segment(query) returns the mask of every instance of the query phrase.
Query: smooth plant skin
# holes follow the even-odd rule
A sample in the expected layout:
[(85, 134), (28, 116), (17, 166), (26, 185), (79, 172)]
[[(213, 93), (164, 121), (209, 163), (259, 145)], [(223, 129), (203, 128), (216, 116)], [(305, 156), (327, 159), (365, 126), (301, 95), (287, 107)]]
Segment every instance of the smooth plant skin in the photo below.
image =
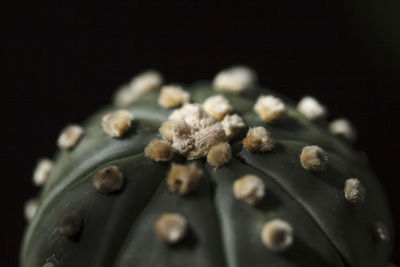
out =
[[(232, 156), (229, 162), (217, 168), (209, 164), (205, 157), (193, 160), (175, 154), (172, 160), (157, 162), (144, 155), (145, 146), (155, 137), (160, 138), (159, 128), (173, 110), (164, 108), (158, 104), (160, 88), (144, 94), (140, 99), (123, 108), (133, 114), (135, 119), (127, 132), (121, 138), (113, 138), (105, 133), (102, 127), (102, 117), (121, 108), (110, 105), (95, 113), (82, 124), (84, 134), (75, 147), (69, 150), (60, 150), (54, 160), (54, 166), (39, 195), (40, 207), (26, 229), (20, 256), (20, 267), (40, 267), (47, 263), (57, 266), (74, 266), (119, 267), (132, 266), (203, 267), (314, 266), (365, 267), (388, 266), (393, 244), (393, 226), (386, 198), (379, 181), (370, 170), (364, 153), (354, 150), (349, 142), (330, 133), (325, 119), (311, 121), (296, 110), (296, 105), (293, 101), (270, 90), (254, 85), (239, 94), (215, 91), (210, 82), (198, 82), (189, 86), (181, 85), (190, 95), (190, 103), (202, 103), (210, 96), (223, 95), (233, 108), (233, 112), (241, 115), (246, 125), (230, 142)], [(187, 194), (175, 194), (170, 192), (166, 179), (172, 163), (187, 164), (193, 162), (203, 171), (196, 187)], [(168, 212), (182, 214), (188, 222), (187, 233), (181, 241), (175, 244), (166, 244), (154, 233), (154, 224), (161, 215)], [(283, 219), (293, 227), (293, 243), (281, 252), (265, 247), (260, 234), (265, 223), (276, 218)], [(263, 181), (265, 188), (264, 197), (253, 206), (235, 197), (233, 187), (235, 180), (249, 174), (255, 175)], [(268, 94), (278, 97), (287, 105), (286, 116), (274, 122), (264, 122), (252, 108), (260, 95)], [(93, 185), (93, 176), (101, 170), (110, 165), (117, 167), (124, 177), (124, 184), (120, 190), (106, 194), (97, 192)], [(249, 127), (264, 126), (276, 143), (270, 151), (254, 152), (247, 150), (242, 143)], [(318, 146), (324, 150), (328, 159), (324, 171), (312, 172), (304, 169), (299, 159), (302, 149), (307, 146)], [(81, 216), (83, 223), (79, 233), (69, 238), (59, 232), (59, 219), (72, 210)], [(361, 203), (349, 203), (343, 191), (346, 180), (355, 177), (359, 179), (365, 189), (365, 197)], [(387, 228), (388, 239), (377, 238), (376, 223)]]

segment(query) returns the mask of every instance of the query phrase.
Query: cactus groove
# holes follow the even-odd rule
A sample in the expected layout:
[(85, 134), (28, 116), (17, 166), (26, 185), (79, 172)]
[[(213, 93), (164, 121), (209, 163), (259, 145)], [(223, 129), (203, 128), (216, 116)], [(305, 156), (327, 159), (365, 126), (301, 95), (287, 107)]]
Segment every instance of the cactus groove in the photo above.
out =
[(387, 202), (380, 183), (369, 168), (364, 154), (353, 149), (349, 141), (354, 139), (355, 132), (346, 118), (327, 123), (327, 108), (309, 95), (298, 104), (286, 97), (258, 85), (256, 75), (248, 68), (238, 66), (219, 72), (213, 82), (198, 82), (191, 85), (161, 85), (164, 79), (158, 72), (148, 71), (140, 74), (116, 92), (113, 105), (106, 106), (87, 119), (82, 125), (70, 124), (62, 131), (58, 141), (59, 151), (51, 161), (51, 167), (37, 167), (34, 176), (34, 184), (43, 186), (40, 193), (25, 211), (29, 220), (20, 254), (20, 267), (61, 266), (136, 267), (188, 267), (252, 267), (270, 266), (281, 267), (298, 266), (365, 267), (388, 266), (393, 244), (393, 227)]

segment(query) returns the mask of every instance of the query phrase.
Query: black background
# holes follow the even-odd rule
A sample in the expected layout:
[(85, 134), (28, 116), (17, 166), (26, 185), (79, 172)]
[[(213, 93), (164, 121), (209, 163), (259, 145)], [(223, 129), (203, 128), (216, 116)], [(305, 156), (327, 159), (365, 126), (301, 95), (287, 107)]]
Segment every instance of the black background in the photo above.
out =
[[(37, 157), (52, 156), (56, 150), (55, 141), (61, 129), (68, 122), (80, 122), (91, 113), (109, 101), (115, 88), (136, 73), (150, 67), (160, 70), (169, 82), (192, 82), (199, 79), (211, 79), (221, 68), (237, 63), (246, 64), (257, 70), (262, 84), (297, 100), (307, 93), (313, 95), (329, 107), (332, 118), (342, 116), (350, 118), (360, 133), (356, 146), (368, 153), (371, 165), (388, 193), (396, 225), (400, 225), (399, 189), (397, 160), (399, 151), (398, 131), (400, 76), (400, 29), (400, 6), (398, 2), (372, 1), (297, 1), (267, 1), (242, 4), (193, 2), (187, 1), (149, 2), (143, 5), (136, 2), (109, 1), (105, 3), (84, 1), (53, 1), (49, 4), (35, 1), (19, 1), (13, 4), (1, 2), (1, 64), (6, 70), (1, 72), (1, 172), (0, 182), (1, 214), (1, 247), (0, 266), (16, 266), (18, 250), (24, 227), (23, 202), (39, 191), (32, 184), (32, 173)], [(400, 264), (400, 251), (398, 242), (393, 260)]]

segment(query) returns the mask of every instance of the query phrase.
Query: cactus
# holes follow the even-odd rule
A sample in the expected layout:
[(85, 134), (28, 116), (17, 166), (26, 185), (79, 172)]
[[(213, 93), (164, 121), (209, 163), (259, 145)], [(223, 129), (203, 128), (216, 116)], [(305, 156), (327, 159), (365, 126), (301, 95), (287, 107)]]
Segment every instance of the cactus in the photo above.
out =
[(364, 266), (388, 266), (393, 242), (393, 226), (384, 193), (378, 181), (369, 168), (364, 154), (351, 148), (356, 133), (346, 118), (327, 123), (327, 109), (313, 97), (307, 96), (296, 105), (291, 99), (257, 85), (256, 76), (250, 69), (238, 66), (220, 72), (212, 82), (199, 82), (189, 86), (176, 84), (162, 85), (162, 77), (158, 72), (150, 71), (141, 74), (115, 92), (113, 104), (105, 107), (87, 119), (82, 126), (71, 124), (64, 128), (57, 142), (60, 149), (54, 160), (44, 159), (39, 162), (34, 173), (34, 183), (42, 187), (39, 197), (28, 201), (25, 210), (29, 222), (24, 238), (20, 259), (22, 267), (81, 266), (109, 267), (138, 266), (197, 266), (201, 267), (242, 266)]

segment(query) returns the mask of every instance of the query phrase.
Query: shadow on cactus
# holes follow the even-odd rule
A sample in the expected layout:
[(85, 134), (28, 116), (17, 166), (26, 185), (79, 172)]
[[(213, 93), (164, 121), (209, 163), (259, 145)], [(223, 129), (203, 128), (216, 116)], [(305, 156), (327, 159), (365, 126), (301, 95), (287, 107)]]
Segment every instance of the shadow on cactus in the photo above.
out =
[(34, 173), (34, 184), (43, 187), (38, 198), (27, 202), (25, 213), (29, 222), (22, 246), (20, 259), (22, 267), (91, 266), (101, 267), (146, 266), (174, 267), (269, 266), (336, 266), (349, 267), (388, 266), (393, 243), (393, 226), (384, 193), (378, 181), (369, 168), (365, 155), (350, 146), (356, 135), (348, 120), (342, 118), (327, 123), (327, 109), (313, 97), (307, 96), (297, 103), (277, 93), (259, 86), (253, 71), (239, 65), (220, 72), (212, 82), (198, 82), (192, 85), (172, 84), (164, 85), (161, 75), (155, 71), (148, 71), (139, 75), (116, 92), (113, 103), (97, 112), (81, 125), (70, 124), (64, 128), (58, 140), (59, 151), (54, 160), (40, 159)]

